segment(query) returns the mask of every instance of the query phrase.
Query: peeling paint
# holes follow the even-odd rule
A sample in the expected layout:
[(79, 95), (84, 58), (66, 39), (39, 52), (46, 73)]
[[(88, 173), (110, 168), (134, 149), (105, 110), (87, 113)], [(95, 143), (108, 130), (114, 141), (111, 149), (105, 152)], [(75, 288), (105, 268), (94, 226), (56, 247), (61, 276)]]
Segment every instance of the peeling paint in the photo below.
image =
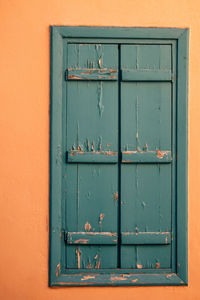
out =
[(104, 219), (104, 215), (105, 214), (101, 213), (99, 219), (99, 228), (101, 231), (102, 224), (102, 220)]
[(144, 267), (140, 264), (137, 264), (137, 269), (142, 269)]
[(98, 258), (100, 259), (96, 261), (95, 269), (96, 267), (96, 269), (100, 269), (101, 262), (101, 258)]
[(85, 229), (85, 231), (91, 231), (91, 225), (87, 222), (86, 222), (84, 227)]
[(114, 281), (121, 281), (126, 280), (128, 279), (123, 276), (118, 277), (120, 276), (113, 276), (109, 278), (111, 279), (109, 280)]
[(164, 151), (156, 150), (157, 156), (158, 158), (162, 159), (165, 155), (168, 156), (168, 151)]
[(80, 248), (76, 248), (77, 262), (78, 269), (80, 269), (81, 263), (81, 253), (79, 249)]
[(86, 276), (82, 276), (84, 277), (80, 279), (83, 280), (81, 281), (91, 279), (95, 279), (96, 277), (95, 276), (88, 275)]
[(118, 199), (118, 192), (117, 192), (115, 193), (114, 194), (114, 204)]
[(94, 141), (92, 142), (91, 151), (94, 152)]
[(160, 267), (160, 263), (158, 262), (156, 262), (156, 269), (159, 269)]
[(104, 111), (103, 98), (103, 87), (102, 82), (101, 80), (98, 84), (97, 90), (98, 100), (98, 108), (100, 117), (102, 117), (103, 111)]
[(56, 277), (60, 276), (61, 271), (61, 267), (60, 262), (58, 265), (57, 263), (56, 272)]
[(167, 273), (166, 278), (170, 279), (172, 276), (176, 276), (176, 274), (174, 273), (170, 274), (168, 274)]
[(106, 151), (105, 150), (104, 155), (108, 155), (115, 156), (119, 153), (116, 152)]
[(88, 243), (88, 239), (81, 239), (74, 241), (74, 245), (75, 244), (79, 243), (86, 244)]
[(137, 282), (139, 280), (137, 279), (134, 279), (130, 281), (134, 282)]

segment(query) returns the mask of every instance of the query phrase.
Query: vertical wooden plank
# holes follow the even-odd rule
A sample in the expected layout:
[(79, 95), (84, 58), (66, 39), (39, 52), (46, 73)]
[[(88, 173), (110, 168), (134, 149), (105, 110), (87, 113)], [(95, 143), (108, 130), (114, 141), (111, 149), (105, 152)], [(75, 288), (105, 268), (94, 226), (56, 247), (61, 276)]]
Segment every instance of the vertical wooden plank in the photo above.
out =
[(167, 232), (171, 230), (171, 165), (147, 164), (138, 164), (130, 165), (126, 165), (122, 165), (122, 172), (121, 176), (122, 182), (122, 188), (121, 195), (122, 199), (121, 222), (122, 232)]
[(122, 125), (121, 131), (122, 137), (121, 136), (122, 151), (127, 151), (129, 150), (134, 151), (138, 149), (139, 151), (148, 150), (171, 150), (171, 83), (153, 83), (142, 82), (138, 83), (132, 82), (122, 82), (121, 93), (123, 103), (121, 111)]
[[(117, 102), (118, 96), (118, 82), (100, 82), (67, 82), (67, 108), (68, 112), (67, 123), (67, 150), (78, 149), (78, 145), (84, 151), (109, 151), (118, 152), (118, 106)], [(68, 67), (71, 68), (109, 68), (118, 69), (118, 51), (116, 45), (105, 45), (69, 44), (68, 49)]]
[[(164, 150), (171, 151), (171, 116), (172, 112), (171, 103), (171, 82), (122, 82), (121, 85), (121, 147), (122, 151), (136, 151), (140, 153), (151, 151)], [(130, 165), (122, 165), (121, 170), (121, 232), (171, 232), (171, 190), (171, 164), (165, 165), (155, 164), (140, 164)], [(150, 70), (165, 68), (171, 70), (171, 45), (150, 45), (130, 46), (124, 45), (122, 48), (122, 67)], [(164, 268), (171, 268), (171, 245), (159, 245), (153, 246), (149, 245), (141, 246), (122, 245), (121, 250), (121, 266), (126, 268), (129, 264), (139, 269)], [(127, 58), (128, 51), (137, 57)], [(128, 59), (130, 62), (128, 66)], [(130, 255), (130, 262), (128, 258)]]
[(188, 264), (187, 260), (188, 254), (188, 239), (187, 235), (188, 229), (188, 219), (187, 198), (188, 192), (187, 185), (188, 181), (187, 177), (188, 165), (188, 103), (187, 99), (188, 89), (188, 50), (189, 30), (185, 29), (178, 39), (178, 68), (177, 87), (178, 91), (177, 96), (177, 153), (178, 156), (177, 163), (177, 221), (178, 219), (177, 228), (178, 235), (177, 238), (177, 271), (183, 281), (187, 284), (188, 280)]
[(140, 69), (147, 70), (171, 70), (171, 45), (129, 45), (127, 48), (127, 45), (122, 45), (121, 48), (121, 62), (122, 60), (121, 68), (124, 69), (135, 69), (142, 70)]
[[(66, 133), (66, 148), (69, 152), (74, 150), (80, 153), (106, 153), (118, 153), (118, 83), (110, 81), (104, 82), (100, 81), (96, 82), (92, 81), (67, 81), (67, 94), (66, 98), (67, 102)], [(72, 232), (117, 232), (118, 224), (118, 169), (117, 165), (109, 164), (109, 154), (108, 157), (108, 164), (104, 164), (99, 161), (95, 161), (95, 154), (90, 161), (90, 155), (85, 162), (72, 165), (68, 164), (66, 168), (67, 178), (64, 184), (66, 191), (65, 201), (66, 203), (66, 230)], [(118, 69), (118, 49), (116, 45), (87, 44), (68, 44), (68, 68), (80, 69), (81, 68), (96, 69), (107, 68)], [(66, 245), (66, 267), (68, 268), (117, 268), (117, 245), (103, 245), (97, 246), (84, 245), (78, 247), (71, 245)], [(96, 262), (94, 257), (98, 257), (98, 262)]]
[[(74, 165), (67, 165), (67, 174), (71, 174), (66, 179), (66, 230), (72, 232), (117, 232), (118, 220), (118, 177), (117, 166), (113, 165), (80, 164)], [(117, 267), (117, 246), (107, 246), (99, 245), (98, 248), (104, 258), (103, 262), (100, 266), (101, 268), (106, 267), (106, 268), (113, 267)], [(67, 268), (72, 267), (73, 257), (77, 255), (77, 247), (70, 245), (66, 247), (67, 253)], [(82, 258), (86, 259), (82, 262), (82, 266), (88, 268), (85, 260), (89, 259), (89, 253), (94, 254), (91, 246), (84, 245), (79, 247), (79, 249), (82, 254)], [(78, 268), (77, 260), (72, 268)], [(106, 252), (108, 256), (106, 258)]]
[(171, 239), (172, 245), (172, 272), (176, 273), (177, 269), (177, 99), (176, 95), (177, 89), (177, 41), (174, 41), (172, 45), (172, 71), (174, 75), (174, 79), (172, 83), (172, 109), (173, 113), (172, 122), (172, 241)]
[(63, 59), (63, 47), (62, 38), (56, 28), (51, 28), (51, 39), (52, 43), (51, 48), (51, 103), (50, 110), (51, 108), (50, 137), (51, 137), (50, 144), (50, 230), (50, 251), (49, 262), (50, 266), (49, 271), (49, 283), (51, 284), (60, 275), (61, 271), (61, 245), (60, 238), (62, 227), (61, 213), (62, 191), (61, 187), (62, 177), (62, 158), (61, 154), (62, 144), (62, 73), (59, 71), (62, 69)]

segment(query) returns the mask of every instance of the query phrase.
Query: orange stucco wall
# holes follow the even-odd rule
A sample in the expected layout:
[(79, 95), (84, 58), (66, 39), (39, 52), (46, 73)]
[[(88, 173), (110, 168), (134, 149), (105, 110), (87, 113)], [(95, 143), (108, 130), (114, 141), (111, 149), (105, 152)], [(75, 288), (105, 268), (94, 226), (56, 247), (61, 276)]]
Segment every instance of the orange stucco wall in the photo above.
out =
[[(190, 300), (200, 299), (199, 279), (200, 275), (200, 188), (200, 89), (200, 0), (194, 0), (59, 0), (0, 0), (0, 134), (0, 299), (12, 300), (81, 299), (85, 300), (116, 299), (171, 299)], [(49, 211), (49, 183), (48, 179), (49, 167), (49, 86), (50, 44), (49, 25), (60, 25), (134, 26), (190, 27), (189, 100), (189, 287), (107, 287), (99, 288), (95, 287), (73, 288), (48, 288), (48, 233)]]

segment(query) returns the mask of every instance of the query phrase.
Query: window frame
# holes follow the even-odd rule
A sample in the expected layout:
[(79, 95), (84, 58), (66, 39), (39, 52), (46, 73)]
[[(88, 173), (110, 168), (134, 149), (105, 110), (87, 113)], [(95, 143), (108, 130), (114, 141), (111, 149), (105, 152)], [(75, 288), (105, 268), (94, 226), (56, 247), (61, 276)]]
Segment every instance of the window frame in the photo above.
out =
[[(188, 239), (187, 235), (188, 225), (187, 198), (187, 186), (188, 152), (187, 148), (188, 140), (188, 105), (187, 101), (188, 87), (188, 51), (189, 29), (185, 28), (146, 28), (124, 27), (83, 27), (51, 26), (51, 75), (50, 84), (51, 88), (50, 119), (50, 222), (49, 237), (50, 241), (49, 250), (49, 286), (112, 286), (177, 285), (188, 285)], [(98, 272), (79, 274), (66, 274), (62, 263), (64, 256), (62, 249), (64, 245), (64, 227), (61, 213), (63, 209), (62, 196), (62, 163), (64, 156), (62, 153), (62, 120), (63, 115), (62, 104), (64, 91), (63, 82), (63, 77), (65, 74), (63, 70), (63, 41), (73, 41), (80, 41), (83, 39), (91, 40), (95, 42), (99, 42), (104, 41), (108, 43), (130, 43), (134, 39), (152, 40), (159, 41), (172, 40), (176, 45), (177, 54), (176, 57), (177, 71), (176, 100), (177, 110), (176, 114), (177, 154), (176, 183), (177, 193), (176, 197), (177, 229), (177, 264), (176, 273), (132, 273), (120, 274), (114, 271), (107, 273), (96, 273)]]

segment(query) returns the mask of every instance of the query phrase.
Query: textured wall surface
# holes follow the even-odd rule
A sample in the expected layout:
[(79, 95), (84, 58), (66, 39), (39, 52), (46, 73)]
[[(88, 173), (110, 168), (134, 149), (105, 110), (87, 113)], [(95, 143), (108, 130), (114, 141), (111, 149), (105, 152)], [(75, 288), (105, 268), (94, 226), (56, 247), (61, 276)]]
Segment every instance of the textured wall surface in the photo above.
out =
[[(200, 143), (199, 139), (200, 121), (200, 61), (199, 57), (200, 49), (200, 2), (196, 0), (108, 0), (78, 0), (74, 1), (66, 0), (0, 0), (0, 125), (0, 233), (0, 298), (7, 300), (86, 299), (147, 299), (189, 299), (193, 300), (200, 299), (199, 285), (200, 269), (200, 253), (199, 249), (200, 231), (200, 221), (199, 217), (200, 205), (200, 192), (199, 188), (200, 176)], [(119, 26), (190, 27), (189, 95), (189, 287), (115, 287), (55, 288), (48, 288), (48, 244), (49, 194), (49, 93), (50, 44), (49, 25), (75, 25)]]

